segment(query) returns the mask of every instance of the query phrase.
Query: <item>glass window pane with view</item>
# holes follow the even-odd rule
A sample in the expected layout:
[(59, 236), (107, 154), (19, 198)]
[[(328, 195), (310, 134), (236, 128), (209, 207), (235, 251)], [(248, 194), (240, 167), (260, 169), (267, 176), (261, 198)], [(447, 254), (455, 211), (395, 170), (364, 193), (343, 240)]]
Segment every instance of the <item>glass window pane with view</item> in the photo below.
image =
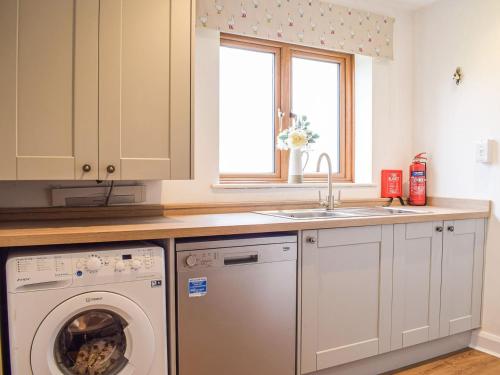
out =
[(219, 169), (221, 174), (270, 174), (274, 172), (275, 143), (275, 109), (275, 57), (273, 53), (247, 50), (222, 46), (220, 50), (220, 97)]
[[(292, 112), (299, 115), (306, 115), (311, 124), (310, 129), (320, 135), (316, 143), (311, 145), (310, 156), (310, 162), (306, 165), (305, 173), (316, 173), (316, 161), (321, 153), (326, 152), (331, 157), (333, 173), (339, 173), (340, 167), (340, 78), (340, 67), (338, 63), (309, 59), (300, 57), (292, 57)], [(321, 173), (327, 173), (327, 163), (322, 163)]]

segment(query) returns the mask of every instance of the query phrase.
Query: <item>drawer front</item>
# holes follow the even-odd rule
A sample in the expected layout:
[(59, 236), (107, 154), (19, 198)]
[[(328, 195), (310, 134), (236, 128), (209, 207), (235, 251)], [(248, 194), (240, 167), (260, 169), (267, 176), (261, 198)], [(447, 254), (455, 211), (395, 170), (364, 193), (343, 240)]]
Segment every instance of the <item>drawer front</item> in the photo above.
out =
[(320, 230), (318, 232), (318, 247), (322, 247), (339, 246), (359, 244), (365, 243), (380, 242), (382, 238), (382, 227), (379, 225), (375, 226), (354, 227)]

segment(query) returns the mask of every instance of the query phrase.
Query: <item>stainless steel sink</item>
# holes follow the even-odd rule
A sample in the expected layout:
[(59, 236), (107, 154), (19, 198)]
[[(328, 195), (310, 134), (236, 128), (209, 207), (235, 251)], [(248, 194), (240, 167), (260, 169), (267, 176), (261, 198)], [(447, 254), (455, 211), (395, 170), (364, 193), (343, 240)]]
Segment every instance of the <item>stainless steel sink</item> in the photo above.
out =
[(328, 211), (324, 209), (311, 209), (309, 210), (292, 210), (270, 211), (260, 211), (256, 213), (272, 216), (300, 220), (326, 219), (351, 217), (352, 215), (348, 213), (341, 212), (340, 210)]
[(395, 207), (361, 207), (359, 208), (345, 208), (340, 210), (344, 212), (349, 212), (358, 216), (382, 216), (403, 215), (420, 214), (429, 213), (431, 212), (419, 209), (418, 210), (414, 209)]
[(258, 211), (254, 213), (290, 219), (299, 220), (320, 220), (342, 218), (386, 216), (421, 214), (430, 213), (429, 211), (417, 210), (403, 208), (383, 207), (359, 207), (357, 208), (340, 208), (330, 211), (323, 209), (286, 210), (268, 211)]

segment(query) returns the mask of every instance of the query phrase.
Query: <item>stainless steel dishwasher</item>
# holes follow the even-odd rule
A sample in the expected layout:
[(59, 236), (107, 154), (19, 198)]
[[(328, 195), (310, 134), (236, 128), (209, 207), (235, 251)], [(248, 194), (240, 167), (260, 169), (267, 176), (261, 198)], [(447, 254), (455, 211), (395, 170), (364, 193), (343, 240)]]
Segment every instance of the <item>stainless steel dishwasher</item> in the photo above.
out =
[(296, 338), (297, 235), (293, 234), (266, 235), (197, 240), (184, 240), (176, 243), (177, 269), (178, 355), (178, 375), (295, 375)]

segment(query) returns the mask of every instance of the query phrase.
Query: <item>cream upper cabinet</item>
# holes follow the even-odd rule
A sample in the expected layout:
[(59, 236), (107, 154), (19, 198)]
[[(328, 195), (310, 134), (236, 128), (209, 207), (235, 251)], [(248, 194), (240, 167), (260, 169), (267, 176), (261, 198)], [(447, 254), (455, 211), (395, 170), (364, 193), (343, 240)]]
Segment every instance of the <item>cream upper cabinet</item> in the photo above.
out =
[(193, 2), (186, 0), (1, 0), (0, 5), (0, 163), (0, 179), (6, 180), (141, 179), (191, 179), (192, 71), (191, 67), (193, 19)]
[(302, 232), (302, 274), (301, 373), (309, 373), (390, 351), (392, 284), (393, 238), (393, 226), (389, 225), (332, 229)]
[(190, 140), (191, 96), (190, 92), (191, 72), (190, 60), (191, 52), (191, 3), (185, 0), (101, 0), (99, 44), (99, 109), (100, 117), (99, 147), (100, 163), (99, 172), (102, 179), (155, 179), (190, 178)]
[[(98, 156), (97, 152), (98, 132), (98, 34), (99, 0), (51, 0), (47, 1), (29, 0), (1, 0), (0, 6), (0, 179), (6, 180), (75, 179), (97, 179)], [(91, 170), (85, 173), (82, 168), (87, 163)]]

